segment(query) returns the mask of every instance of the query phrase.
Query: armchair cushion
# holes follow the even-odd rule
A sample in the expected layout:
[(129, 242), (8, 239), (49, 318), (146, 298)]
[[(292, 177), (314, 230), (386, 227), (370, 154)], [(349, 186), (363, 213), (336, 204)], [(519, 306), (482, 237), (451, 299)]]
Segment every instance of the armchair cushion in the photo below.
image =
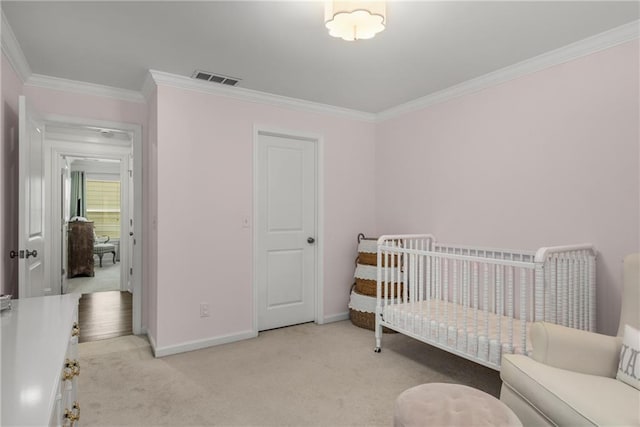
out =
[(640, 351), (640, 331), (628, 325), (625, 325), (624, 335), (622, 347), (620, 353), (620, 359), (616, 376), (616, 378), (628, 384), (637, 389), (640, 389), (640, 359), (639, 355)]
[(615, 378), (619, 363), (620, 351), (622, 344), (622, 337), (615, 337), (579, 330), (545, 322), (534, 322), (530, 328), (530, 335), (533, 348), (532, 356), (534, 360), (550, 366), (587, 374)]
[(639, 403), (640, 394), (628, 385), (613, 378), (585, 374), (563, 369), (555, 368), (538, 362), (525, 355), (503, 355), (501, 370), (501, 377), (503, 381), (503, 387), (507, 387), (540, 413), (557, 425), (575, 426), (580, 425), (636, 425), (640, 424)]
[(94, 233), (94, 244), (104, 244), (109, 242), (110, 241), (110, 237), (106, 235), (102, 236), (98, 236), (98, 235)]

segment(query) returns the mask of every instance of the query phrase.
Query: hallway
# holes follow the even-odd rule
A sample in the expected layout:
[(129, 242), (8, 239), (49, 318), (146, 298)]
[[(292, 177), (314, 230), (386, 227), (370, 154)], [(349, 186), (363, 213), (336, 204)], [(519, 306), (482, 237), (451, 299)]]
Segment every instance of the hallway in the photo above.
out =
[(132, 294), (125, 291), (109, 291), (83, 294), (79, 302), (79, 318), (80, 332), (79, 343), (85, 342), (94, 341), (128, 335), (132, 335)]

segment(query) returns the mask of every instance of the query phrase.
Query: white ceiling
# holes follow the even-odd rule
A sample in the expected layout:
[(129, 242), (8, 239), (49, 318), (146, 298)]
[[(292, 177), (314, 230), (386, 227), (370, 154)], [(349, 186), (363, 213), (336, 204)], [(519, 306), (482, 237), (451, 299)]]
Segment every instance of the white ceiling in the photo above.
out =
[(486, 2), (482, 1), (388, 1), (388, 29), (370, 40), (347, 42), (330, 37), (324, 27), (324, 5), (318, 1), (159, 1), (109, 1), (39, 2), (2, 0), (1, 6), (33, 73), (140, 91), (149, 68), (189, 77), (197, 69), (241, 78), (240, 87), (372, 113), (379, 112), (630, 22), (640, 18), (639, 3), (635, 1)]

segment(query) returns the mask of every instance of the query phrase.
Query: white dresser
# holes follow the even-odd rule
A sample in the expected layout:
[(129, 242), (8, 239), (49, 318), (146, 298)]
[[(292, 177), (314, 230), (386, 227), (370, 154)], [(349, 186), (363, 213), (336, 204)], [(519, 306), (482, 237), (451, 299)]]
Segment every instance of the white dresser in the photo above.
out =
[(77, 350), (79, 330), (77, 325), (79, 293), (13, 300), (11, 309), (2, 311), (1, 318), (1, 407), (0, 422), (1, 426), (15, 426), (78, 425), (80, 410), (78, 399), (78, 376), (80, 372)]

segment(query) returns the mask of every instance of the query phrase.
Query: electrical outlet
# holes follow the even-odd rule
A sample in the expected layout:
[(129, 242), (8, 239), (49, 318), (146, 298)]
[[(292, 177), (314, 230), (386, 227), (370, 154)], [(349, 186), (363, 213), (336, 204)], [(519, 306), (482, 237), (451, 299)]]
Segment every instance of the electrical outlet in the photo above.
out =
[(210, 308), (208, 303), (201, 303), (200, 306), (200, 317), (210, 317)]

